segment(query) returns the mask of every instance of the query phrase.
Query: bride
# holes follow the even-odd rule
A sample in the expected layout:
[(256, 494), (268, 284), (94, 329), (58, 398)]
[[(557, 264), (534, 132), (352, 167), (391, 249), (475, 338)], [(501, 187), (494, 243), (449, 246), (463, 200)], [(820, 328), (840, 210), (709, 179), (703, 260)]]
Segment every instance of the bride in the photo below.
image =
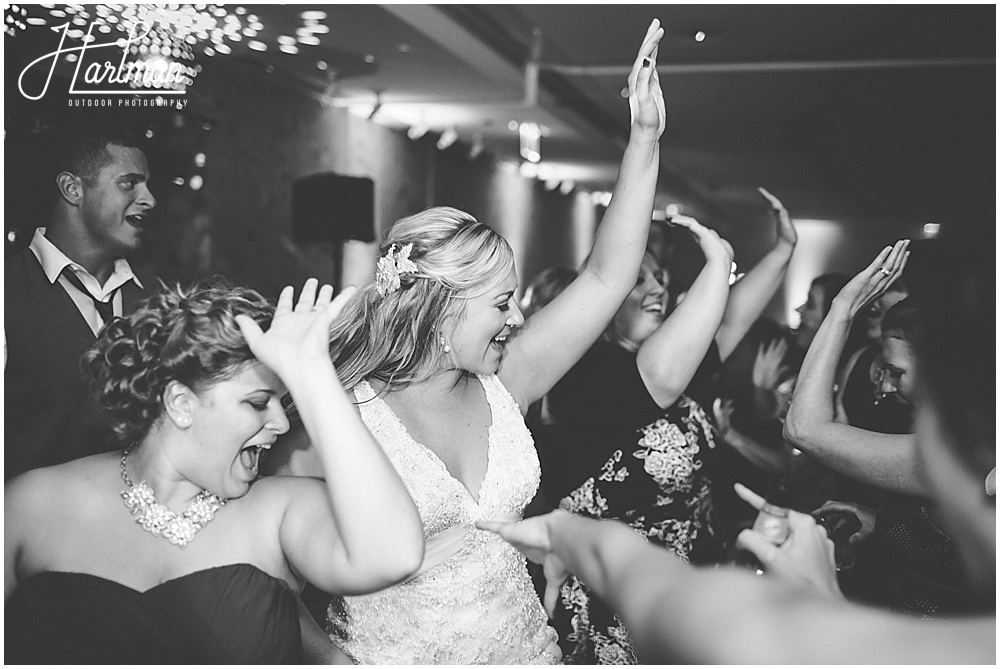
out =
[[(512, 252), (505, 239), (469, 215), (451, 208), (436, 207), (396, 222), (387, 233), (373, 283), (363, 287), (345, 308), (345, 316), (331, 333), (331, 354), (345, 388), (352, 388), (362, 417), (398, 471), (418, 507), (427, 541), (423, 566), (411, 580), (375, 594), (334, 600), (328, 611), (328, 631), (349, 656), (358, 663), (403, 664), (556, 663), (560, 658), (555, 630), (550, 628), (528, 574), (524, 558), (497, 536), (474, 528), (475, 521), (499, 517), (518, 518), (539, 485), (539, 463), (522, 414), (554, 385), (594, 343), (634, 286), (647, 237), (659, 164), (658, 141), (667, 121), (655, 66), (657, 46), (664, 33), (655, 19), (647, 32), (628, 79), (633, 124), (617, 184), (591, 253), (575, 281), (555, 300), (525, 323), (514, 298), (517, 282)], [(279, 472), (317, 476), (322, 472), (304, 433), (290, 433), (276, 466)]]

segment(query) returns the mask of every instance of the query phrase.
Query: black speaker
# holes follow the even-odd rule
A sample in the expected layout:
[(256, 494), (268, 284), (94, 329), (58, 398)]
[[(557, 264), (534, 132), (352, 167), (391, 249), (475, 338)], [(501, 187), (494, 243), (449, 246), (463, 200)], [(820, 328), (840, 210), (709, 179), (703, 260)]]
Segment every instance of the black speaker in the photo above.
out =
[(301, 178), (295, 181), (292, 188), (292, 229), (293, 239), (296, 243), (305, 244), (320, 242), (340, 242), (351, 239), (366, 242), (374, 242), (374, 184), (371, 178), (345, 176), (332, 173), (322, 173)]

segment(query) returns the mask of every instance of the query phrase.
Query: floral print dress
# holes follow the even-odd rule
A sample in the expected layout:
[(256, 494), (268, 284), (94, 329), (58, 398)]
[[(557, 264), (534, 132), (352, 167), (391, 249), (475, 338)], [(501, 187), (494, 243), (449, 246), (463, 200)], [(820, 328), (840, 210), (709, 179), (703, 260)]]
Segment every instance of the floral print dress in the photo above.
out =
[[(704, 459), (715, 446), (712, 424), (700, 405), (685, 395), (665, 410), (654, 404), (635, 369), (635, 355), (603, 344), (593, 351), (553, 391), (551, 406), (560, 424), (552, 428), (559, 436), (540, 439), (544, 482), (546, 466), (563, 466), (558, 483), (548, 488), (548, 501), (576, 514), (597, 519), (615, 519), (626, 523), (647, 540), (670, 550), (686, 563), (713, 564), (726, 559), (722, 538), (716, 531), (710, 488)], [(624, 624), (574, 576), (563, 585), (552, 623), (559, 634), (565, 664), (629, 664), (638, 662)], [(565, 469), (572, 468), (581, 480), (581, 462), (593, 472), (567, 493)], [(598, 402), (609, 391), (618, 392), (619, 402)], [(601, 385), (586, 386), (588, 379), (592, 384), (596, 373)], [(595, 457), (603, 449), (603, 462), (598, 466)]]

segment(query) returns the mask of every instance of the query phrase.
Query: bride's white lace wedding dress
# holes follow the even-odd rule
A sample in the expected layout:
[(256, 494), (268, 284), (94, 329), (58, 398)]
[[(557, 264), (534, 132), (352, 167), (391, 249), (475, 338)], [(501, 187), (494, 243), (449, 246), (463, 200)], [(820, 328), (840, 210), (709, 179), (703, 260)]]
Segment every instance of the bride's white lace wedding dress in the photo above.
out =
[(488, 466), (477, 503), (462, 483), (451, 476), (435, 453), (413, 440), (389, 406), (378, 397), (366, 381), (354, 388), (363, 419), (394, 465), (418, 507), (428, 542), (424, 564), (417, 576), (404, 583), (370, 595), (335, 600), (328, 610), (328, 630), (339, 646), (360, 664), (528, 664), (553, 663), (559, 660), (556, 632), (550, 627), (526, 569), (525, 558), (497, 535), (474, 528), (475, 520), (520, 516), (539, 485), (539, 462), (529, 433), (515, 402), (496, 376), (479, 376), (492, 412), (488, 451)]

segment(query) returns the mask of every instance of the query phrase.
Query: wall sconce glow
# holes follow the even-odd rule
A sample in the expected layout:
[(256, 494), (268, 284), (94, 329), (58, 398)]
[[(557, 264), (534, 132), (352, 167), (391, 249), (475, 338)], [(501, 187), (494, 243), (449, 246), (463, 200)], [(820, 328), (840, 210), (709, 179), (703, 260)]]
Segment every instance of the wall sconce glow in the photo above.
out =
[(443, 132), (437, 142), (437, 148), (443, 151), (452, 145), (458, 138), (458, 131), (454, 128), (449, 128)]
[(533, 163), (539, 163), (541, 158), (540, 151), (540, 143), (541, 133), (538, 124), (531, 122), (523, 122), (519, 125), (520, 147), (520, 154), (524, 159)]
[(940, 230), (940, 224), (936, 223), (928, 223), (923, 226), (922, 233), (923, 238), (928, 239), (935, 238), (939, 234)]

